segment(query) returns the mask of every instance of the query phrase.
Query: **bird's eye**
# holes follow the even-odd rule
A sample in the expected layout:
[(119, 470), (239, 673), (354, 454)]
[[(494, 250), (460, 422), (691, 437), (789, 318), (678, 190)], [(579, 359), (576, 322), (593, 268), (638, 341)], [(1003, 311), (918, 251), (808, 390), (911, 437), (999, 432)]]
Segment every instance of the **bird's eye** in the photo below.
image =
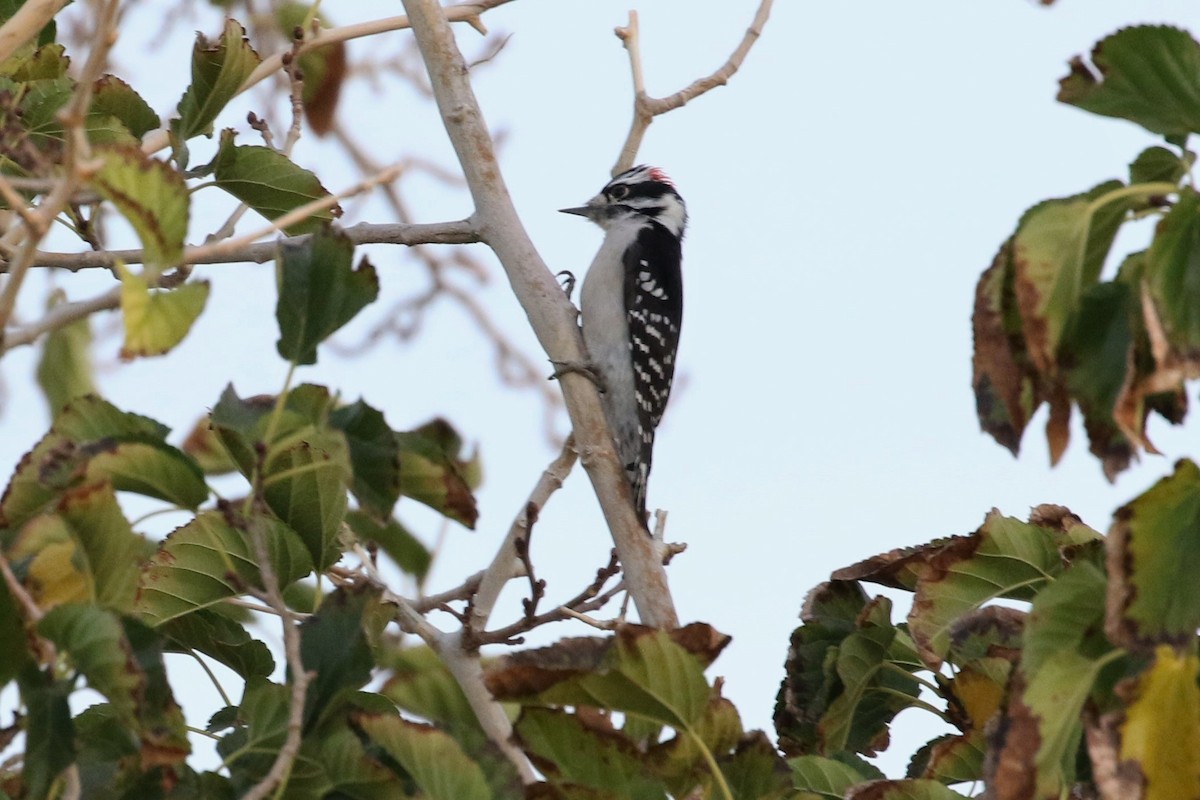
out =
[(629, 188), (625, 185), (617, 185), (610, 190), (609, 194), (612, 199), (619, 200), (625, 198), (629, 193)]

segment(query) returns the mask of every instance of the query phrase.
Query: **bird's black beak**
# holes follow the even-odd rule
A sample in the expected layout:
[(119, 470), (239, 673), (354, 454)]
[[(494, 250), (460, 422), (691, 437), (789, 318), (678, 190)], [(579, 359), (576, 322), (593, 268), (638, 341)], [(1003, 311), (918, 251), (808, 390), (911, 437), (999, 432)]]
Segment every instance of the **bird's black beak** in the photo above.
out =
[(587, 217), (591, 217), (594, 212), (594, 208), (590, 206), (584, 206), (559, 209), (560, 213), (564, 213)]

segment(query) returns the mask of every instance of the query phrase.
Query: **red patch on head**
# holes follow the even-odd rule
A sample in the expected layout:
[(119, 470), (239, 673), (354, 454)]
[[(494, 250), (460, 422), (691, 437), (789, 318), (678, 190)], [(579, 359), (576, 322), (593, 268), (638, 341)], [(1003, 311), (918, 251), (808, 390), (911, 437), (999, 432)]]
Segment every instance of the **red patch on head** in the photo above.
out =
[(670, 186), (674, 187), (674, 184), (670, 177), (659, 167), (648, 167), (648, 176), (653, 180), (665, 183)]

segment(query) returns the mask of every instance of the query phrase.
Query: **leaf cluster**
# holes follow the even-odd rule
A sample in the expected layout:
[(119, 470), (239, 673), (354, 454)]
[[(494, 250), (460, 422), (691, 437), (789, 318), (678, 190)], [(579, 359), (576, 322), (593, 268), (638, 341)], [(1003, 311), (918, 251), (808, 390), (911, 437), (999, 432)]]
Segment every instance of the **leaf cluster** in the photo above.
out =
[[(1163, 144), (1145, 148), (1129, 165), (1127, 180), (1109, 179), (1082, 193), (1043, 201), (1026, 211), (977, 284), (974, 313), (974, 390), (981, 427), (1016, 455), (1030, 418), (1044, 404), (1050, 407), (1046, 433), (1053, 464), (1067, 448), (1072, 406), (1082, 413), (1091, 449), (1110, 481), (1142, 451), (1157, 453), (1145, 430), (1151, 412), (1176, 425), (1184, 419), (1188, 405), (1184, 381), (1200, 376), (1200, 303), (1195, 276), (1200, 257), (1200, 199), (1190, 172), (1196, 156), (1186, 147), (1189, 135), (1200, 130), (1195, 108), (1200, 94), (1200, 44), (1182, 29), (1144, 25), (1120, 31), (1097, 43), (1089, 62), (1077, 57), (1062, 82), (1058, 99), (1094, 113), (1124, 118), (1166, 138)], [(1149, 247), (1120, 256), (1112, 247), (1122, 227), (1145, 218), (1157, 220)], [(1111, 276), (1105, 265), (1120, 260)]]

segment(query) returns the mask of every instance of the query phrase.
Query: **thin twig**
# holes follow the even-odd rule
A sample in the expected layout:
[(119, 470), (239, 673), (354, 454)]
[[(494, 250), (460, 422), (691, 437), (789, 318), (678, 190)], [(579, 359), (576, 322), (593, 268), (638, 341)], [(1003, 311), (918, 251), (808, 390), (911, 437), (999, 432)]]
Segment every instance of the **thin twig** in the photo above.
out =
[(6, 60), (21, 46), (35, 37), (70, 0), (27, 0), (0, 28), (0, 61)]
[(243, 796), (242, 800), (262, 800), (277, 786), (286, 779), (298, 755), (302, 739), (303, 716), (307, 691), (312, 674), (305, 669), (300, 649), (300, 636), (294, 616), (284, 600), (272, 565), (264, 531), (261, 526), (252, 524), (249, 533), (253, 544), (264, 591), (253, 593), (280, 615), (286, 661), (291, 673), (291, 690), (285, 740), (267, 774), (248, 792)]
[[(348, 352), (361, 351), (388, 332), (395, 332), (403, 338), (411, 336), (419, 324), (421, 313), (440, 297), (445, 296), (457, 302), (468, 314), (494, 347), (498, 374), (505, 384), (518, 388), (533, 388), (541, 395), (543, 402), (543, 424), (546, 438), (556, 446), (562, 441), (557, 429), (562, 396), (545, 378), (544, 365), (538, 364), (513, 343), (505, 331), (495, 323), (487, 309), (469, 292), (455, 285), (446, 275), (447, 265), (466, 266), (481, 282), (489, 280), (488, 270), (480, 263), (459, 250), (453, 262), (428, 248), (414, 246), (413, 253), (425, 266), (433, 283), (430, 289), (402, 303), (379, 324), (365, 335), (361, 346), (348, 348)], [(360, 145), (343, 124), (335, 123), (333, 133), (363, 173), (378, 172), (379, 165), (367, 150)], [(405, 161), (405, 174), (418, 169), (447, 184), (462, 184), (462, 177), (430, 162), (410, 159)], [(383, 192), (397, 219), (403, 223), (411, 222), (412, 215), (401, 194), (398, 181), (383, 187)], [(411, 324), (405, 325), (405, 319), (411, 319)]]
[(63, 126), (65, 143), (62, 169), (64, 175), (34, 213), (22, 216), (26, 225), (12, 230), (3, 237), (7, 244), (14, 245), (19, 241), (14, 238), (24, 232), (23, 241), (16, 256), (8, 263), (8, 278), (0, 295), (0, 352), (4, 352), (4, 334), (15, 306), (17, 297), (37, 246), (61, 211), (68, 206), (78, 186), (89, 178), (96, 166), (90, 163), (91, 149), (84, 130), (85, 117), (91, 104), (95, 84), (107, 61), (108, 53), (117, 39), (116, 24), (119, 0), (109, 0), (102, 8), (96, 21), (95, 43), (81, 71), (71, 97), (58, 116)]
[[(336, 28), (322, 30), (319, 35), (305, 41), (298, 54), (326, 45), (408, 28), (412, 26), (407, 16), (395, 16)], [(478, 0), (444, 9), (446, 18), (453, 22), (465, 22), (482, 33), (486, 33), (479, 16), (486, 11), (512, 1), (508, 0)], [(284, 54), (293, 52), (289, 49), (264, 59), (238, 89), (234, 96), (240, 95), (274, 73), (281, 68)], [(149, 155), (170, 146), (170, 131), (165, 128), (147, 134), (143, 141), (142, 149)]]
[(741, 66), (746, 56), (761, 34), (769, 16), (773, 0), (761, 0), (754, 18), (738, 46), (722, 66), (710, 75), (698, 79), (674, 94), (661, 98), (652, 98), (646, 93), (642, 68), (637, 12), (630, 11), (628, 26), (616, 28), (615, 32), (628, 51), (634, 88), (634, 112), (630, 130), (612, 172), (613, 176), (629, 169), (633, 164), (647, 129), (655, 117), (677, 108), (718, 86), (725, 85)]
[(569, 437), (558, 456), (542, 473), (521, 510), (516, 516), (504, 540), (499, 547), (490, 565), (485, 569), (477, 590), (472, 597), (468, 630), (471, 634), (482, 632), (486, 627), (501, 591), (509, 580), (519, 576), (525, 568), (515, 549), (515, 542), (519, 539), (527, 539), (530, 525), (530, 509), (542, 509), (551, 495), (561, 487), (578, 458), (573, 437)]

